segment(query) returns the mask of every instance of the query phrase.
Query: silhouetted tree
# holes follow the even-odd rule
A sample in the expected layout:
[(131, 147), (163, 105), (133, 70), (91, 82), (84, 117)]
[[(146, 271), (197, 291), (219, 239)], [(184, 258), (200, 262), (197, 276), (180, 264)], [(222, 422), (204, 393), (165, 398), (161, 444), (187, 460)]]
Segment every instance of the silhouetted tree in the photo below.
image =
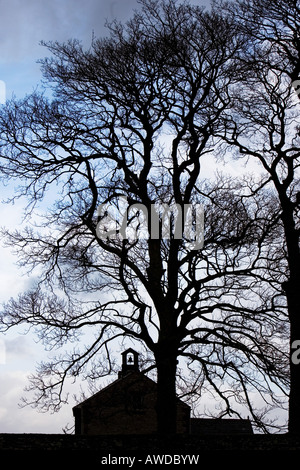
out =
[(272, 186), (277, 194), (278, 208), (283, 228), (283, 240), (287, 267), (282, 272), (282, 288), (286, 295), (290, 325), (290, 377), (291, 381), (289, 399), (289, 433), (299, 433), (300, 406), (299, 400), (300, 388), (300, 367), (297, 353), (300, 343), (300, 306), (299, 293), (300, 267), (299, 238), (299, 204), (300, 200), (299, 173), (300, 150), (299, 129), (299, 101), (297, 97), (295, 80), (299, 79), (300, 67), (300, 7), (298, 1), (291, 0), (269, 1), (246, 0), (238, 2), (239, 8), (233, 3), (226, 5), (239, 22), (249, 41), (249, 46), (244, 58), (249, 74), (242, 77), (240, 86), (236, 87), (232, 95), (235, 105), (226, 118), (224, 137), (226, 141), (236, 147), (240, 156), (255, 160), (265, 175), (263, 186)]
[(239, 0), (236, 2), (218, 2), (221, 8), (228, 8), (230, 12), (239, 22), (242, 30), (248, 35), (251, 45), (248, 52), (252, 51), (252, 56), (254, 63), (259, 59), (260, 64), (264, 64), (269, 69), (270, 65), (276, 70), (283, 72), (294, 82), (300, 79), (300, 39), (299, 22), (300, 8), (298, 0), (280, 0), (276, 2), (269, 0)]
[[(51, 99), (38, 91), (21, 101), (9, 101), (0, 116), (2, 176), (22, 181), (17, 194), (30, 200), (26, 215), (32, 216), (37, 205), (56, 189), (59, 193), (57, 201), (44, 214), (44, 222), (39, 233), (31, 228), (9, 234), (9, 242), (17, 251), (24, 266), (38, 269), (40, 281), (35, 289), (8, 303), (1, 318), (4, 329), (23, 323), (38, 329), (41, 340), (49, 346), (59, 348), (71, 340), (77, 340), (77, 348), (41, 365), (31, 383), (35, 393), (34, 402), (45, 408), (57, 409), (63, 401), (63, 385), (68, 376), (89, 375), (96, 378), (114, 369), (109, 345), (125, 337), (142, 342), (152, 354), (157, 371), (158, 397), (158, 431), (163, 434), (176, 432), (176, 379), (177, 361), (180, 356), (200, 365), (202, 376), (226, 403), (224, 414), (234, 411), (228, 392), (221, 388), (223, 376), (238, 381), (230, 390), (237, 400), (241, 395), (254, 417), (256, 412), (248, 395), (254, 386), (260, 393), (271, 392), (271, 380), (284, 392), (287, 385), (285, 343), (286, 326), (285, 308), (276, 284), (265, 277), (275, 237), (280, 227), (274, 203), (262, 204), (262, 199), (250, 199), (245, 181), (238, 184), (220, 178), (214, 186), (200, 182), (200, 163), (209, 159), (217, 143), (213, 136), (224, 131), (224, 112), (232, 107), (230, 89), (237, 80), (246, 42), (236, 23), (228, 16), (171, 0), (166, 2), (146, 0), (141, 2), (142, 8), (126, 26), (115, 23), (110, 26), (111, 37), (95, 41), (86, 52), (78, 41), (46, 44), (52, 56), (41, 61), (46, 82), (53, 83)], [(198, 204), (206, 205), (204, 243), (198, 228), (191, 225), (188, 234), (176, 213)], [(156, 204), (176, 208), (169, 222), (182, 236), (164, 236), (165, 224), (156, 224), (151, 211)], [(90, 342), (84, 348), (77, 339), (80, 331), (87, 331)], [(251, 365), (267, 383), (264, 387), (254, 374), (246, 374)], [(109, 359), (101, 364), (101, 354), (106, 354)], [(124, 218), (124, 206), (130, 209)], [(129, 226), (124, 233), (124, 220)]]

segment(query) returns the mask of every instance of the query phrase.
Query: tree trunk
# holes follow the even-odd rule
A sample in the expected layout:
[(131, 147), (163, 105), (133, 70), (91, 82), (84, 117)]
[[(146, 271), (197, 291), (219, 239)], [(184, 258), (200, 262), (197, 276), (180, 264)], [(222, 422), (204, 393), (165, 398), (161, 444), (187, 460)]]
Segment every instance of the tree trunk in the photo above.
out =
[(169, 348), (165, 347), (159, 350), (156, 355), (157, 375), (157, 433), (163, 436), (168, 436), (176, 434), (177, 422), (177, 416), (176, 403), (177, 399), (176, 394), (176, 378), (177, 356), (177, 351), (172, 352)]
[(289, 425), (288, 429), (290, 434), (300, 434), (300, 313), (299, 288), (299, 278), (294, 280), (291, 277), (288, 283), (287, 294), (288, 306), (290, 322), (290, 383), (289, 406)]
[[(300, 362), (298, 359), (300, 356), (295, 349), (299, 350), (300, 334), (300, 301), (299, 292), (300, 268), (299, 235), (294, 218), (294, 205), (286, 194), (285, 190), (282, 190), (283, 186), (277, 181), (276, 187), (280, 198), (282, 209), (282, 219), (284, 227), (288, 258), (289, 276), (284, 288), (286, 293), (290, 326), (290, 382), (289, 405), (289, 422), (288, 429), (290, 434), (300, 434)], [(289, 176), (291, 181), (294, 175), (293, 171)]]

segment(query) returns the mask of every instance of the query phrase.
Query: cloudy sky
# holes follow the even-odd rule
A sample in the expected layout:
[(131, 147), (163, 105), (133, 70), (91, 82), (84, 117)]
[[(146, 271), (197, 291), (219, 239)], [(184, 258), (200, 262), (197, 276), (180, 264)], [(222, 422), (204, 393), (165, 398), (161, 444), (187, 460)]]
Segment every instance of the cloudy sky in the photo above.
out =
[(115, 17), (124, 19), (131, 16), (132, 10), (137, 7), (137, 0), (87, 0), (83, 1), (77, 0), (0, 0), (1, 27), (0, 36), (0, 69), (1, 73), (0, 77), (6, 84), (8, 98), (13, 91), (17, 96), (22, 96), (24, 91), (30, 92), (40, 78), (39, 67), (36, 61), (46, 54), (46, 49), (39, 44), (41, 40), (54, 40), (63, 41), (73, 38), (81, 39), (84, 44), (90, 44), (93, 35), (100, 36), (106, 33), (105, 21), (114, 19)]
[[(41, 40), (57, 40), (62, 42), (74, 37), (89, 45), (93, 37), (106, 35), (105, 22), (116, 18), (124, 20), (130, 17), (134, 8), (139, 7), (136, 0), (0, 0), (0, 104), (4, 83), (6, 88), (6, 97), (10, 98), (14, 93), (19, 99), (26, 94), (31, 93), (42, 77), (36, 60), (45, 56), (47, 51), (39, 44)], [(67, 423), (72, 424), (73, 420), (71, 408), (73, 403), (63, 408), (60, 413), (53, 415), (39, 413), (31, 408), (19, 408), (18, 404), (27, 383), (27, 376), (34, 371), (36, 363), (41, 359), (43, 352), (30, 335), (21, 335), (14, 331), (5, 336), (0, 336), (0, 433), (8, 432), (17, 433), (42, 432), (59, 433)], [(15, 259), (10, 251), (0, 245), (0, 304), (26, 289), (31, 282), (30, 278), (24, 277), (16, 266)], [(0, 210), (1, 221), (0, 226), (15, 228), (22, 226), (22, 204), (8, 205), (1, 202), (7, 196), (7, 189), (1, 187)], [(194, 3), (209, 4), (208, 0), (194, 0)]]

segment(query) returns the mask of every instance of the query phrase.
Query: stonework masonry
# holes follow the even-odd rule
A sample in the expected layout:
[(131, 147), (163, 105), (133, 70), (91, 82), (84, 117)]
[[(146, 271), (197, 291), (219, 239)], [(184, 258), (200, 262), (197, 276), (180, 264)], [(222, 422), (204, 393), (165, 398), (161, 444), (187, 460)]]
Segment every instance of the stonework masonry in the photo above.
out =
[(268, 435), (255, 434), (251, 435), (241, 435), (179, 436), (165, 437), (144, 435), (134, 436), (80, 436), (64, 434), (0, 434), (0, 452), (12, 451), (16, 452), (29, 451), (35, 452), (42, 451), (61, 451), (69, 453), (76, 452), (96, 452), (99, 456), (112, 455), (118, 455), (152, 453), (189, 454), (202, 452), (217, 453), (222, 451), (241, 452), (254, 452), (267, 451), (296, 452), (299, 456), (300, 448), (300, 436), (289, 436), (288, 434)]

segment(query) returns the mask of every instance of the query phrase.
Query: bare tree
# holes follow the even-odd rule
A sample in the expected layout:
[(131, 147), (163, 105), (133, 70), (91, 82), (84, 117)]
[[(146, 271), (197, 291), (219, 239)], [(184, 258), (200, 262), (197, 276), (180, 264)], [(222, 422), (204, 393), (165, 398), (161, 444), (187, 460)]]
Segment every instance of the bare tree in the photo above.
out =
[[(95, 378), (111, 371), (114, 365), (110, 352), (111, 345), (125, 337), (141, 342), (152, 355), (157, 371), (158, 403), (158, 431), (164, 434), (176, 431), (176, 372), (178, 356), (200, 364), (202, 375), (226, 403), (224, 414), (233, 411), (227, 392), (219, 388), (223, 375), (240, 382), (232, 392), (237, 398), (241, 392), (254, 417), (256, 412), (249, 399), (249, 388), (254, 387), (262, 393), (271, 392), (267, 381), (274, 381), (283, 392), (286, 386), (284, 335), (286, 328), (285, 307), (276, 285), (262, 275), (268, 259), (266, 250), (270, 249), (269, 233), (276, 233), (278, 218), (275, 210), (267, 211), (261, 201), (251, 202), (240, 186), (220, 180), (214, 188), (200, 182), (200, 164), (215, 148), (214, 135), (223, 129), (222, 115), (231, 104), (229, 89), (235, 82), (235, 61), (245, 47), (237, 26), (228, 16), (171, 1), (142, 0), (142, 10), (125, 26), (115, 23), (110, 26), (111, 37), (94, 41), (90, 49), (85, 52), (78, 41), (47, 44), (52, 56), (41, 61), (46, 82), (53, 83), (51, 99), (44, 93), (35, 93), (21, 101), (9, 101), (0, 116), (2, 174), (5, 179), (16, 178), (23, 182), (18, 195), (29, 199), (28, 216), (33, 215), (35, 207), (57, 188), (59, 195), (51, 210), (47, 210), (39, 233), (29, 227), (25, 231), (6, 234), (24, 266), (39, 270), (40, 281), (35, 289), (8, 303), (0, 318), (5, 329), (23, 323), (37, 329), (41, 340), (52, 347), (59, 347), (71, 340), (77, 340), (77, 347), (40, 366), (32, 381), (36, 405), (57, 410), (64, 399), (63, 386), (67, 376), (89, 375)], [(208, 202), (203, 248), (199, 250), (198, 230), (184, 231), (186, 219), (180, 224), (180, 213)], [(175, 208), (170, 218), (170, 237), (164, 235), (163, 216), (157, 224), (152, 207)], [(265, 388), (245, 371), (250, 362), (266, 382)], [(93, 332), (94, 336), (85, 348), (77, 339), (81, 331)], [(182, 228), (180, 238), (175, 234), (177, 227)], [(102, 354), (108, 358), (101, 363)]]
[[(299, 73), (300, 34), (299, 36), (300, 12), (298, 2), (286, 0), (276, 2), (264, 1), (260, 2), (252, 1), (239, 2), (244, 17), (236, 16), (249, 39), (248, 65), (249, 73), (248, 77), (242, 78), (239, 89), (235, 88), (234, 110), (227, 117), (225, 123), (225, 140), (237, 149), (239, 156), (249, 158), (259, 163), (260, 169), (264, 174), (263, 187), (273, 186), (277, 196), (279, 206), (278, 211), (282, 221), (286, 261), (286, 269), (281, 281), (287, 300), (290, 325), (290, 366), (291, 382), (289, 398), (289, 432), (298, 434), (300, 411), (299, 399), (300, 387), (299, 361), (295, 355), (300, 343), (299, 302), (300, 258), (299, 247), (299, 161), (300, 157), (299, 124), (299, 102), (290, 80), (295, 80)], [(233, 13), (233, 6), (229, 4), (229, 8)]]
[[(216, 179), (211, 187), (202, 186), (202, 190), (211, 201), (206, 218), (205, 243), (201, 255), (208, 263), (199, 262), (197, 269), (200, 283), (198, 321), (191, 330), (191, 336), (183, 341), (184, 347), (182, 354), (188, 361), (192, 374), (186, 379), (189, 383), (189, 387), (183, 386), (183, 393), (192, 394), (192, 400), (197, 401), (197, 395), (202, 399), (205, 389), (223, 403), (218, 416), (237, 413), (235, 403), (244, 404), (247, 408), (255, 426), (266, 432), (274, 431), (284, 427), (265, 414), (276, 408), (286, 408), (286, 398), (289, 385), (288, 362), (288, 345), (289, 331), (286, 300), (281, 284), (289, 278), (284, 244), (283, 227), (281, 222), (278, 202), (272, 191), (261, 189), (262, 181), (241, 177), (238, 183), (231, 178)], [(256, 399), (261, 396), (266, 402), (266, 407), (259, 411), (252, 394), (254, 390)], [(206, 283), (208, 273), (212, 274), (210, 282)]]
[[(300, 79), (300, 37), (299, 20), (300, 8), (298, 0), (280, 0), (276, 2), (269, 0), (238, 0), (238, 8), (236, 8), (236, 2), (218, 3), (223, 7), (228, 8), (233, 15), (240, 23), (241, 28), (248, 36), (252, 44), (248, 52), (252, 52), (253, 61), (257, 63), (258, 55), (261, 65), (263, 62), (268, 69), (271, 63), (273, 68), (284, 73), (290, 78), (293, 83)], [(295, 83), (295, 88), (299, 87), (299, 83)]]

